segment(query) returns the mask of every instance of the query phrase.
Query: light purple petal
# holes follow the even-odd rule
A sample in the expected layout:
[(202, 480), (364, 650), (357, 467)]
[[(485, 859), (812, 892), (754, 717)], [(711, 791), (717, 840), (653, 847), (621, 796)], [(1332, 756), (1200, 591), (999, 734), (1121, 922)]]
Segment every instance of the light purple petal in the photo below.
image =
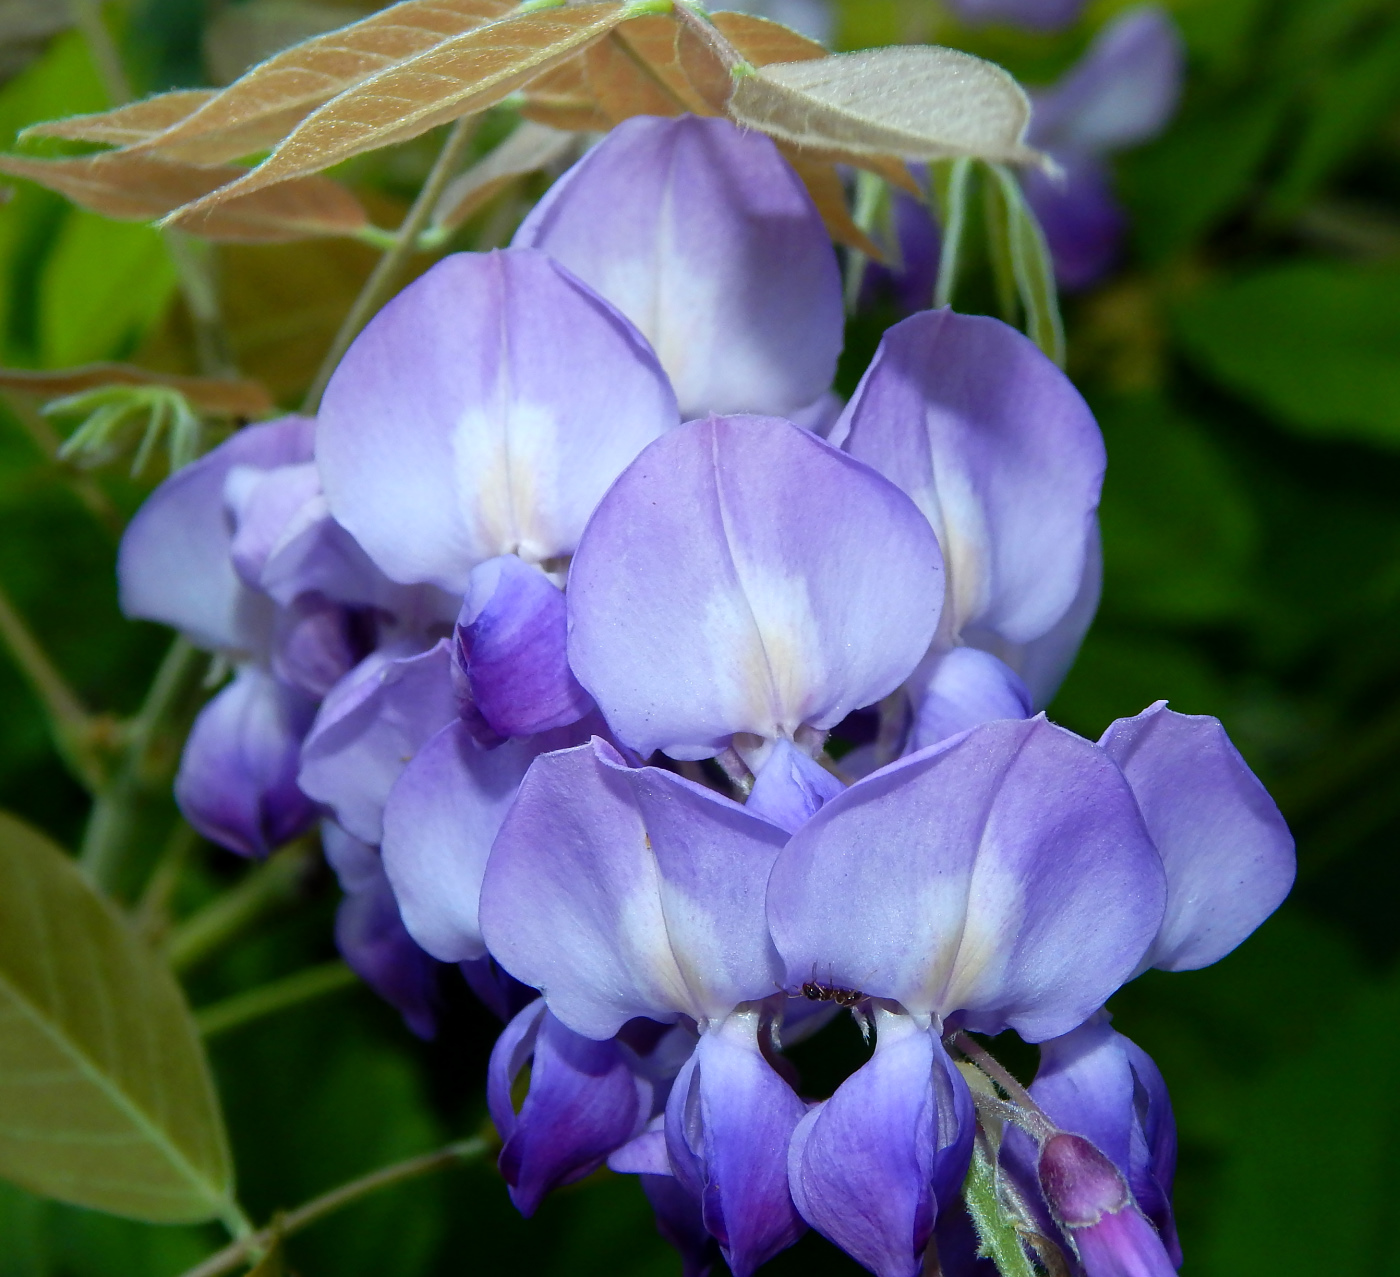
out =
[(1135, 718), (1116, 720), (1099, 743), (1125, 774), (1166, 868), (1168, 893), (1166, 913), (1159, 936), (1142, 965), (1188, 971), (1215, 962), (1236, 947), (1278, 907), (1292, 886), (1296, 870), (1293, 839), (1277, 807), (1213, 717), (1180, 715), (1159, 702)]
[(123, 536), (118, 561), (121, 606), (128, 616), (159, 621), (179, 629), (201, 646), (245, 654), (259, 650), (270, 622), (270, 607), (241, 583), (230, 559), (232, 528), (224, 500), (225, 482), (235, 466), (269, 470), (310, 460), (312, 422), (307, 418), (290, 417), (240, 430), (219, 447), (163, 482), (135, 515)]
[(667, 1104), (665, 1128), (668, 1152), (678, 1182), (700, 1201), (704, 1226), (717, 1240), (734, 1277), (744, 1277), (799, 1238), (806, 1229), (793, 1204), (788, 1187), (786, 1150), (793, 1131), (807, 1110), (805, 1104), (762, 1056), (757, 1044), (758, 1012), (742, 1012), (702, 1035), (692, 1063), (678, 1077)]
[(1077, 594), (1069, 609), (1049, 632), (1025, 644), (991, 643), (987, 647), (1019, 674), (1031, 696), (1033, 709), (1042, 710), (1051, 702), (1073, 663), (1081, 644), (1095, 617), (1102, 589), (1102, 551), (1098, 523), (1096, 518), (1088, 549), (1085, 571)]
[(789, 988), (811, 978), (900, 1002), (915, 1014), (966, 1013), (965, 1027), (993, 1033), (1010, 1026), (1034, 1042), (1079, 1025), (1133, 972), (1161, 922), (1165, 891), (1163, 870), (1126, 783), (1097, 747), (1040, 719), (994, 722), (875, 773), (827, 803), (793, 838), (776, 861), (768, 892), (772, 935), (787, 966)]
[(1029, 139), (1032, 145), (1053, 151), (1104, 152), (1144, 142), (1161, 132), (1176, 110), (1184, 74), (1185, 53), (1182, 38), (1168, 12), (1156, 5), (1141, 5), (1121, 13), (1100, 31), (1084, 57), (1052, 88), (1035, 93)]
[(889, 329), (833, 437), (852, 455), (874, 467), (912, 496), (937, 531), (949, 575), (942, 631), (948, 641), (988, 647), (990, 639), (1023, 644), (1050, 632), (1076, 601), (1088, 563), (1105, 463), (1103, 439), (1086, 403), (1063, 373), (1027, 338), (996, 319), (956, 314), (947, 309), (919, 314)]
[(844, 1081), (831, 1099), (807, 1116), (796, 1132), (789, 1151), (789, 1174), (794, 1200), (806, 1221), (879, 1277), (917, 1277), (940, 1208), (956, 1196), (971, 1157), (975, 1120), (966, 1084), (933, 1032), (916, 1027), (908, 1017), (881, 1013), (874, 1057)]
[[(603, 1164), (609, 1154), (639, 1133), (650, 1115), (652, 1098), (651, 1085), (631, 1068), (631, 1052), (613, 1040), (599, 1042), (571, 1032), (536, 1001), (520, 1013), (499, 1039), (490, 1063), (491, 1110), (503, 1140), (499, 1163), (515, 1206), (526, 1216), (532, 1215), (550, 1189), (584, 1177)], [(510, 1104), (510, 1089), (527, 1059), (532, 1059), (528, 1093), (518, 1115)]]
[(967, 22), (976, 24), (991, 23), (1005, 23), (1037, 31), (1051, 31), (1061, 29), (1076, 21), (1085, 6), (1086, 0), (950, 0), (951, 7)]
[(916, 666), (935, 630), (942, 594), (942, 563), (926, 521), (896, 487), (807, 432), (778, 419), (734, 416), (690, 423), (650, 446), (614, 485), (590, 524), (571, 568), (568, 591), (570, 664), (619, 737), (644, 756), (658, 747), (677, 758), (705, 758), (722, 750), (737, 732), (765, 740), (796, 737), (802, 727), (825, 729), (895, 689)]
[(531, 735), (579, 721), (592, 707), (592, 702), (573, 676), (567, 660), (566, 605), (562, 591), (540, 570), (512, 554), (492, 559), (474, 569), (456, 631), (457, 650), (475, 710), (500, 738)]
[(1176, 1267), (1151, 1223), (1135, 1208), (1129, 1207), (1119, 1212), (1106, 1215), (1096, 1224), (1076, 1231), (1074, 1236), (1085, 1277), (1175, 1277)]
[(764, 889), (774, 857), (787, 835), (713, 792), (656, 768), (628, 769), (604, 743), (591, 744), (541, 757), (532, 766), (494, 844), (481, 893), (481, 928), (490, 951), (515, 977), (541, 990), (554, 1014), (573, 1029), (595, 1038), (610, 1037), (635, 1015), (669, 1022), (684, 1013), (699, 1021), (725, 1014), (741, 1001), (768, 997), (778, 989), (778, 964), (764, 922)]
[(252, 665), (239, 668), (233, 680), (201, 710), (187, 739), (174, 787), (176, 800), (189, 823), (205, 837), (241, 855), (262, 857), (309, 826), (315, 817), (315, 806), (297, 785), (297, 758), (316, 706), (303, 692), (284, 686), (266, 672)]
[(528, 249), (446, 257), (391, 301), (356, 339), (327, 388), (318, 419), (316, 448), (330, 509), (389, 577), (404, 583), (428, 582), (461, 594), (475, 565), (505, 553), (542, 563), (571, 553), (597, 500), (642, 447), (679, 420), (672, 392), (648, 345), (620, 315), (542, 254)]
[(746, 810), (792, 833), (827, 801), (846, 788), (842, 781), (788, 741), (779, 741), (759, 771), (745, 805)]
[(300, 688), (316, 699), (321, 699), (368, 654), (369, 641), (374, 629), (373, 619), (315, 594), (300, 595), (291, 605), (278, 609), (274, 621), (270, 660), (272, 670), (282, 681)]
[(487, 952), (479, 930), (478, 913), (482, 879), (494, 838), (531, 763), (543, 750), (540, 742), (512, 740), (491, 751), (478, 747), (465, 724), (456, 719), (436, 733), (408, 763), (390, 791), (383, 815), (383, 852), (385, 869), (392, 883), (410, 933), (431, 955), (448, 962), (483, 958)]
[(337, 820), (349, 832), (367, 843), (380, 844), (384, 805), (395, 782), (415, 753), (439, 730), (457, 717), (457, 701), (452, 689), (450, 644), (444, 639), (428, 651), (404, 657), (387, 648), (371, 655), (327, 696), (306, 739), (298, 778), (303, 791), (332, 810)]
[(815, 401), (830, 385), (842, 343), (843, 319), (840, 274), (830, 238), (803, 183), (768, 138), (721, 119), (633, 117), (618, 126), (553, 187), (518, 230), (514, 244), (544, 250), (621, 310), (652, 344), (675, 387), (683, 418), (738, 411), (785, 416)]
[(982, 723), (1002, 719), (1025, 719), (1032, 713), (1030, 694), (1016, 673), (992, 655), (973, 648), (957, 647), (929, 659), (913, 684), (918, 687), (909, 750), (914, 753)]
[(376, 993), (400, 1012), (411, 1031), (427, 1041), (437, 1035), (438, 982), (442, 967), (417, 945), (405, 930), (395, 898), (376, 851), (327, 821), (323, 826), (323, 843), (327, 859), (335, 869), (345, 895), (338, 908), (335, 927), (336, 945), (345, 961)]

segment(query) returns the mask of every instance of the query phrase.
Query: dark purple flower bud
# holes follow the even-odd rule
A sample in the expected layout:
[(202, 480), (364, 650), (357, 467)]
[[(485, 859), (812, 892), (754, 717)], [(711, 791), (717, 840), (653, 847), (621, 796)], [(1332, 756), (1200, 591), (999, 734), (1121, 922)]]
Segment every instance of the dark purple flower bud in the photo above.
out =
[(479, 716), (496, 739), (532, 735), (578, 721), (593, 705), (572, 674), (566, 654), (566, 605), (563, 592), (539, 569), (510, 554), (486, 561), (473, 570), (456, 629), (454, 648), (454, 670), (464, 680), (474, 713), (467, 720)]
[(336, 944), (347, 964), (383, 999), (399, 1010), (410, 1030), (425, 1041), (434, 1038), (437, 1028), (438, 984), (442, 965), (425, 953), (407, 933), (377, 851), (328, 822), (323, 827), (323, 841), (326, 857), (336, 872), (345, 895), (337, 912), (335, 931)]
[(1088, 1277), (1174, 1277), (1175, 1269), (1154, 1227), (1138, 1209), (1125, 1179), (1109, 1158), (1083, 1137), (1061, 1132), (1048, 1139), (1040, 1151), (1038, 1173), (1042, 1191), (1053, 1214), (1077, 1250)]
[[(1030, 1093), (1049, 1118), (1062, 1129), (1084, 1137), (1109, 1156), (1127, 1180), (1138, 1205), (1156, 1227), (1174, 1264), (1182, 1262), (1171, 1206), (1177, 1142), (1171, 1102), (1162, 1075), (1146, 1052), (1112, 1028), (1107, 1012), (1100, 1012), (1074, 1031), (1041, 1044), (1041, 1063)], [(1009, 1132), (1002, 1151), (1024, 1167), (1032, 1160), (1026, 1136)]]
[[(542, 999), (529, 1005), (505, 1028), (492, 1053), (488, 1079), (488, 1101), (492, 1118), (503, 1140), (499, 1164), (516, 1207), (528, 1217), (551, 1188), (581, 1179), (602, 1165), (608, 1155), (641, 1132), (652, 1112), (652, 1087), (635, 1066), (633, 1053), (614, 1039), (597, 1041), (572, 1032), (548, 1012)], [(530, 1090), (517, 1114), (510, 1093), (517, 1077), (531, 1059)]]
[(189, 823), (204, 836), (239, 854), (260, 858), (307, 827), (315, 817), (315, 806), (297, 785), (299, 751), (315, 712), (314, 701), (256, 666), (245, 666), (201, 711), (186, 742), (175, 784), (175, 798)]

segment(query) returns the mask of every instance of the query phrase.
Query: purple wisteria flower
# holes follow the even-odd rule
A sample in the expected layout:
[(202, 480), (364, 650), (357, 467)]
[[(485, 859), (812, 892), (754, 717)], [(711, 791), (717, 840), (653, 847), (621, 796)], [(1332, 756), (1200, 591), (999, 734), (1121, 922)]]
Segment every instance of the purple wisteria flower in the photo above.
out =
[(909, 495), (935, 529), (947, 570), (947, 596), (936, 636), (908, 687), (914, 711), (907, 745), (916, 750), (993, 717), (1023, 717), (1049, 701), (1071, 663), (1097, 606), (1101, 578), (1097, 510), (1105, 464), (1103, 438), (1085, 402), (1062, 372), (1024, 336), (995, 319), (959, 315), (947, 310), (918, 314), (890, 328), (831, 437), (844, 451), (873, 467)]

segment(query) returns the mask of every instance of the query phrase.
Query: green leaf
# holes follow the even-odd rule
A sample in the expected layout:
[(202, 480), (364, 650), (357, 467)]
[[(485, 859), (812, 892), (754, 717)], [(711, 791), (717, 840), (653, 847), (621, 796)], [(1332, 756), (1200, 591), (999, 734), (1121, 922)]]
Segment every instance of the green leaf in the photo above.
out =
[(1106, 612), (1163, 620), (1206, 621), (1237, 618), (1253, 604), (1249, 575), (1258, 538), (1255, 512), (1221, 450), (1207, 430), (1153, 395), (1138, 395), (1094, 404), (1108, 447), (1109, 463), (1101, 511), (1104, 536)]
[(65, 221), (39, 284), (40, 351), (44, 363), (52, 368), (120, 356), (166, 311), (177, 285), (176, 271), (158, 231), (144, 224), (114, 222), (77, 209)]
[(1177, 308), (1177, 330), (1190, 356), (1220, 381), (1301, 433), (1314, 436), (1358, 439), (1397, 448), (1400, 442), (1400, 268), (1376, 266), (1357, 267), (1317, 262), (1277, 267), (1205, 290)]
[(121, 1215), (156, 1222), (194, 1222), (231, 1213), (231, 1166), (219, 1108), (195, 1028), (181, 991), (166, 967), (130, 933), (116, 910), (95, 893), (68, 856), (39, 833), (0, 813), (0, 1063), (0, 1174), (37, 1193)]

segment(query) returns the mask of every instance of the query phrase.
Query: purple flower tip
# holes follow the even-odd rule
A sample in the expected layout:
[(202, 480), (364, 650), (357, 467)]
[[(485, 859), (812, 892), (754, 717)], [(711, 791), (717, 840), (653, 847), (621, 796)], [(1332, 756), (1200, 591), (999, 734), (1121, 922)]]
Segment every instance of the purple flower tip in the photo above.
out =
[(1070, 1229), (1084, 1228), (1098, 1223), (1104, 1215), (1118, 1213), (1131, 1203), (1131, 1195), (1125, 1180), (1111, 1161), (1088, 1140), (1074, 1134), (1060, 1133), (1051, 1137), (1040, 1151), (1039, 1176), (1047, 1201), (1061, 1222)]

